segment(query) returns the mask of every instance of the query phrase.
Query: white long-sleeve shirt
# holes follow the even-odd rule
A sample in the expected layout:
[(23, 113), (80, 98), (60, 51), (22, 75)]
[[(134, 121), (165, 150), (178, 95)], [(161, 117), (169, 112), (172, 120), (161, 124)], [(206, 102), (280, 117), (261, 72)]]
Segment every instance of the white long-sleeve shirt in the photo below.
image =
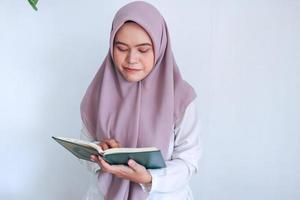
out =
[[(166, 162), (166, 168), (158, 169), (148, 169), (152, 177), (152, 182), (151, 186), (145, 186), (141, 184), (142, 189), (149, 194), (147, 200), (192, 200), (193, 198), (189, 185), (189, 181), (192, 175), (198, 171), (198, 163), (201, 154), (200, 133), (200, 125), (199, 123), (196, 105), (196, 99), (190, 103), (186, 109), (183, 115), (174, 126), (174, 134), (171, 138), (169, 145), (168, 158), (169, 158)], [(81, 160), (81, 162), (87, 166), (89, 170), (96, 174), (100, 168), (98, 164)], [(93, 140), (93, 137), (88, 132), (84, 124), (81, 133), (81, 139), (89, 141), (98, 142)], [(97, 199), (99, 199), (99, 192), (95, 192), (95, 188), (91, 190), (94, 194), (97, 193)], [(91, 200), (93, 195), (87, 193), (87, 199)]]

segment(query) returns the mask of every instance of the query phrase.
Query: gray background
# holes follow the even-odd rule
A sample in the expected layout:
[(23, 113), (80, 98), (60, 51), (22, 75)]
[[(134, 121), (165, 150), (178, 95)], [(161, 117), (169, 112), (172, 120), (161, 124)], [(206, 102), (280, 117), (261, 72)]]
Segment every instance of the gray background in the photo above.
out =
[[(294, 0), (224, 0), (181, 1), (151, 1), (163, 14), (168, 24), (174, 53), (184, 78), (194, 86), (198, 94), (199, 109), (202, 126), (202, 138), (204, 150), (199, 173), (193, 177), (191, 185), (196, 199), (203, 200), (275, 200), (279, 199), (292, 200), (300, 199), (299, 117), (300, 87), (300, 1)], [(50, 138), (53, 135), (79, 137), (81, 125), (79, 109), (79, 105), (84, 92), (100, 65), (108, 50), (109, 31), (114, 13), (128, 1), (72, 0), (52, 1), (40, 0), (38, 13), (32, 10), (26, 0), (0, 0), (0, 138), (0, 199), (26, 200), (39, 199), (48, 200), (81, 199), (88, 187), (89, 181), (89, 173), (78, 161)]]

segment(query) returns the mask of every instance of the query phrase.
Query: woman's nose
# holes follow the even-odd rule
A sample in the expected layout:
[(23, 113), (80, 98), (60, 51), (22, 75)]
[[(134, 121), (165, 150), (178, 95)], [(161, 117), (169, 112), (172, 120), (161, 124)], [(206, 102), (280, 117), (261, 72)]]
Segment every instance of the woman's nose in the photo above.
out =
[(131, 50), (128, 54), (127, 58), (127, 62), (130, 64), (132, 64), (137, 63), (138, 57), (136, 52), (132, 51)]

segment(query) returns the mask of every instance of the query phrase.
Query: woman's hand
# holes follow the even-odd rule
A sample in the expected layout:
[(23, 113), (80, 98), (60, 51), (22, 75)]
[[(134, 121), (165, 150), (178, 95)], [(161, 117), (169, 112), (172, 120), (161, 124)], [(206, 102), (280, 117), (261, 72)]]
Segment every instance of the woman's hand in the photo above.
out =
[(94, 155), (90, 157), (92, 158), (91, 159), (97, 162), (101, 168), (102, 171), (114, 174), (115, 175), (120, 178), (127, 179), (134, 182), (139, 183), (146, 185), (147, 185), (151, 184), (152, 180), (152, 178), (151, 174), (147, 171), (145, 167), (139, 164), (133, 160), (131, 158), (128, 162), (128, 166), (124, 165), (111, 165), (109, 164), (99, 156), (98, 157)]
[[(91, 160), (96, 161), (101, 168), (103, 172), (111, 173), (117, 176), (117, 177), (127, 179), (134, 182), (144, 184), (151, 184), (152, 178), (150, 174), (146, 169), (145, 167), (135, 162), (134, 160), (130, 159), (128, 162), (128, 166), (124, 165), (111, 165), (109, 164), (99, 156), (93, 155), (92, 157), (91, 155)], [(103, 139), (98, 145), (104, 150), (111, 148), (117, 148), (121, 147), (119, 143), (119, 142), (114, 139)]]
[(114, 139), (105, 139), (101, 141), (98, 145), (104, 150), (111, 148), (117, 148), (121, 147), (119, 143), (119, 142)]

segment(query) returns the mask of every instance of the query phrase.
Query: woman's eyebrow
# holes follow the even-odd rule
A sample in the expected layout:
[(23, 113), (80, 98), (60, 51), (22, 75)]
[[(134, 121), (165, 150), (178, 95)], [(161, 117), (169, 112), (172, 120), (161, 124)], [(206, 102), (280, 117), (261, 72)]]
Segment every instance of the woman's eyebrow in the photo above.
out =
[[(148, 43), (141, 43), (136, 45), (133, 47), (146, 46), (152, 46), (152, 44)], [(119, 44), (127, 46), (129, 46), (129, 45), (123, 42), (119, 41), (115, 41), (116, 46), (118, 44)]]

